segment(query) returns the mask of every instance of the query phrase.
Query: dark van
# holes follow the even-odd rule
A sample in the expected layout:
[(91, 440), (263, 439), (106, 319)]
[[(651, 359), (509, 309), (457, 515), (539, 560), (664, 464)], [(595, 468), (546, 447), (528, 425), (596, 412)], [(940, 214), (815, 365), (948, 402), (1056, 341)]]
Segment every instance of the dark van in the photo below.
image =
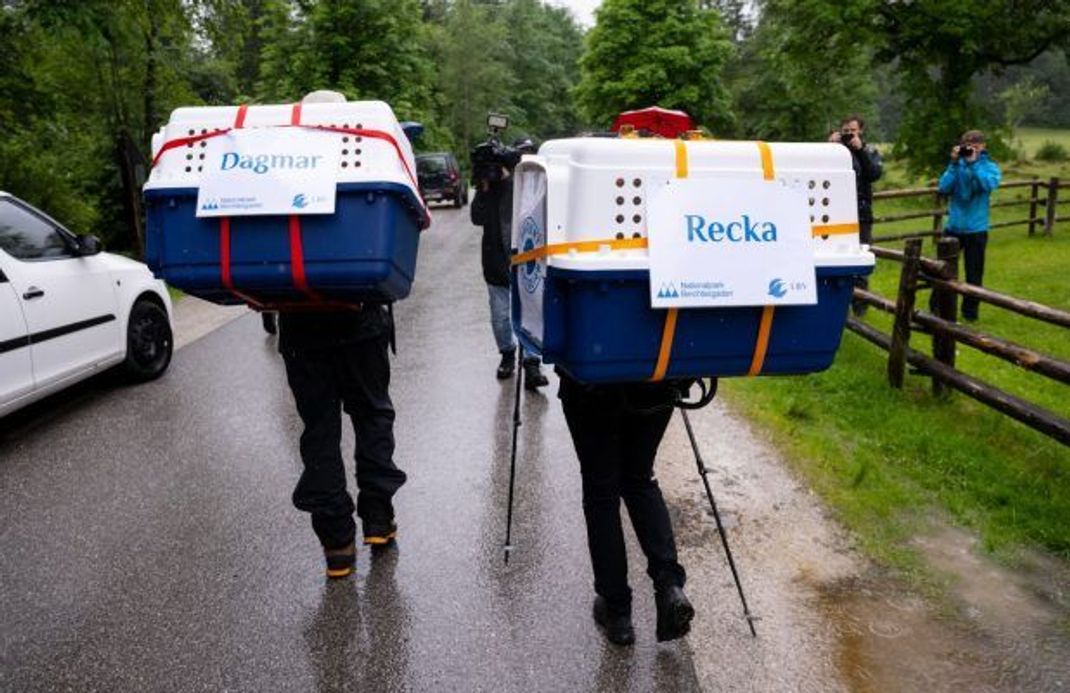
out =
[(422, 153), (416, 157), (418, 179), (420, 191), (426, 201), (451, 201), (454, 207), (460, 208), (468, 203), (468, 188), (455, 157), (451, 152)]

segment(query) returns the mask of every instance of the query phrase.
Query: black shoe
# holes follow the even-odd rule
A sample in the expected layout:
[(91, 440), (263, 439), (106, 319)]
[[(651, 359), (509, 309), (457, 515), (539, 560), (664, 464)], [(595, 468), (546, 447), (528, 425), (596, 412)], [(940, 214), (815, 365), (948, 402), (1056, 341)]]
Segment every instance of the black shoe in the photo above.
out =
[(656, 591), (656, 604), (657, 616), (656, 637), (657, 641), (662, 642), (681, 638), (690, 631), (690, 623), (694, 615), (694, 610), (680, 586), (673, 585)]
[(378, 546), (383, 546), (388, 544), (396, 538), (397, 534), (397, 523), (392, 519), (384, 521), (363, 521), (363, 543), (367, 545)]
[(343, 547), (334, 549), (324, 549), (326, 565), (326, 576), (330, 579), (341, 579), (347, 577), (353, 573), (355, 568), (356, 549), (354, 541)]
[(524, 365), (524, 385), (526, 390), (530, 391), (534, 391), (549, 384), (547, 377), (541, 372), (539, 359), (525, 359)]
[(501, 352), (501, 360), (496, 372), (497, 379), (506, 379), (512, 377), (515, 371), (516, 353), (515, 351), (505, 351)]
[(593, 617), (597, 624), (602, 628), (607, 639), (614, 644), (624, 646), (634, 644), (635, 636), (630, 614), (614, 612), (603, 597), (596, 596), (593, 607)]

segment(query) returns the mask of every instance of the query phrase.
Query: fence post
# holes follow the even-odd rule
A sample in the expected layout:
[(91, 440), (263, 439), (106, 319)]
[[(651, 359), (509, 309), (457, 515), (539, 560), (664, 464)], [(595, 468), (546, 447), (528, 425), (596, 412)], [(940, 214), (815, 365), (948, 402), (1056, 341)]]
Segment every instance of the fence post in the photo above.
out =
[[(937, 243), (937, 258), (944, 263), (939, 278), (950, 281), (958, 280), (959, 248), (959, 239), (950, 236), (939, 239)], [(935, 285), (932, 291), (933, 310), (938, 317), (949, 322), (957, 322), (958, 312), (958, 298), (957, 293)], [(951, 336), (934, 331), (932, 339), (933, 358), (953, 369), (955, 365), (956, 340)], [(934, 396), (943, 396), (950, 390), (940, 381), (933, 377), (932, 388)]]
[(1049, 187), (1047, 197), (1045, 226), (1044, 231), (1044, 235), (1049, 236), (1053, 234), (1056, 212), (1056, 207), (1059, 184), (1059, 178), (1054, 177), (1049, 180)]
[(889, 350), (888, 375), (890, 385), (898, 390), (902, 388), (905, 373), (906, 353), (909, 346), (910, 334), (910, 325), (915, 303), (917, 280), (920, 264), (922, 238), (912, 238), (905, 241), (905, 255), (896, 302), (895, 317)]
[(941, 236), (943, 231), (944, 203), (945, 197), (939, 193), (938, 180), (932, 179), (929, 184), (935, 188), (934, 197), (934, 209), (939, 210), (933, 213), (933, 220), (932, 229), (934, 236), (934, 241)]
[(1031, 237), (1035, 235), (1035, 229), (1037, 222), (1037, 202), (1040, 186), (1038, 177), (1034, 175), (1033, 180), (1030, 186), (1030, 195), (1029, 218), (1028, 235)]

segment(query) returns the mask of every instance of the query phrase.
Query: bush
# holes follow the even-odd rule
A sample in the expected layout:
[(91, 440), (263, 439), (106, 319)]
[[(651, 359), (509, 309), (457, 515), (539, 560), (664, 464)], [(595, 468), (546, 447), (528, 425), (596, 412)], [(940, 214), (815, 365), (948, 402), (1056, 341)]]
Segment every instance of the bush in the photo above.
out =
[(1060, 162), (1067, 161), (1070, 156), (1064, 146), (1056, 142), (1048, 140), (1044, 142), (1037, 152), (1035, 158), (1040, 161), (1051, 162)]

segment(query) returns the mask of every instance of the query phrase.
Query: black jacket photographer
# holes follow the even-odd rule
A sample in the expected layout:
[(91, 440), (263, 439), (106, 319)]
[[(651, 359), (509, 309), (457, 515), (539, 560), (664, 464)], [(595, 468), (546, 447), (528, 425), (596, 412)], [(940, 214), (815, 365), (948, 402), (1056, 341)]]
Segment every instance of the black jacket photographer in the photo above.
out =
[(830, 134), (829, 141), (840, 142), (847, 147), (852, 157), (852, 164), (855, 174), (859, 224), (860, 228), (860, 241), (864, 244), (871, 244), (873, 219), (872, 203), (873, 185), (882, 175), (882, 163), (878, 151), (873, 147), (866, 144), (863, 138), (864, 122), (862, 118), (856, 115), (850, 115), (841, 120), (840, 129)]
[[(496, 373), (498, 379), (510, 378), (515, 370), (516, 346), (511, 323), (510, 264), (512, 234), (511, 227), (513, 204), (513, 171), (523, 153), (534, 153), (534, 146), (529, 139), (518, 141), (514, 147), (508, 147), (494, 138), (476, 146), (471, 153), (473, 180), (476, 192), (470, 207), (471, 221), (482, 228), (481, 252), (483, 275), (488, 288), (492, 331), (501, 357)], [(526, 390), (533, 390), (548, 384), (537, 357), (529, 357), (524, 360)]]

